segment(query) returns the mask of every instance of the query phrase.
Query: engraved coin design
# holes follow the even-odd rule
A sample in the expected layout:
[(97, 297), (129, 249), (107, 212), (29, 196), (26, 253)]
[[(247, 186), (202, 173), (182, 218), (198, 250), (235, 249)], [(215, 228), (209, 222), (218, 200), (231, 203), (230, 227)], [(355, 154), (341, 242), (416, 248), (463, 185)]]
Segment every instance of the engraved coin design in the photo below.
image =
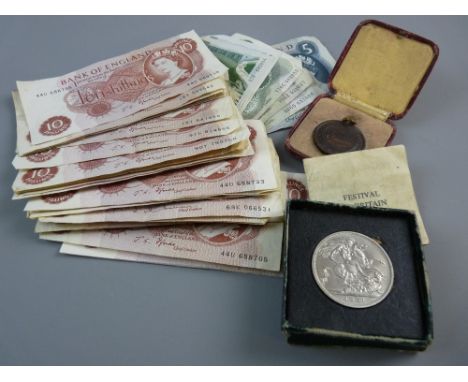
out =
[(373, 306), (384, 300), (392, 290), (394, 275), (392, 263), (387, 253), (376, 241), (365, 235), (350, 231), (340, 231), (332, 234), (321, 240), (315, 249), (312, 258), (312, 270), (315, 281), (323, 292), (332, 300), (342, 305), (353, 308), (365, 308)]
[(313, 139), (316, 146), (325, 154), (334, 154), (361, 150), (365, 148), (365, 137), (356, 125), (352, 121), (344, 119), (345, 120), (329, 120), (321, 123), (313, 130)]

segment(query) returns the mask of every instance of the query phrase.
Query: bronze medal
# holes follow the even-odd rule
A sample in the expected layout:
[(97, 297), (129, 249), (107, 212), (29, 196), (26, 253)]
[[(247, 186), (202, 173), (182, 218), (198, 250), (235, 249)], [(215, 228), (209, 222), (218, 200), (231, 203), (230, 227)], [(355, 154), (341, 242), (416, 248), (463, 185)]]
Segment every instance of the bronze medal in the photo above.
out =
[(313, 136), (313, 140), (316, 146), (325, 154), (334, 154), (361, 150), (365, 148), (365, 137), (353, 121), (345, 119), (343, 120), (329, 120), (321, 123), (314, 129)]

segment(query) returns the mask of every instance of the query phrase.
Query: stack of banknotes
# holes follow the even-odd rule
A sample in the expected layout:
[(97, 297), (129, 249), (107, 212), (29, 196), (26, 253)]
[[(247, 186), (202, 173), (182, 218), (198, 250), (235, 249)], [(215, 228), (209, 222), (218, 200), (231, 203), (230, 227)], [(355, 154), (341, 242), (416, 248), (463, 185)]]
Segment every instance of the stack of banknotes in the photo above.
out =
[(327, 83), (335, 61), (325, 46), (314, 36), (296, 38), (271, 46), (253, 38), (236, 32), (233, 36), (223, 35), (210, 35), (203, 38), (208, 47), (220, 61), (229, 68), (228, 76), (231, 94), (239, 110), (245, 119), (257, 119), (262, 120), (266, 127), (268, 133), (293, 126), (307, 108), (317, 96), (328, 91)]
[(175, 265), (268, 273), (280, 272), (281, 261), (282, 222), (287, 197), (307, 197), (302, 175), (281, 174), (278, 156), (261, 120), (244, 120), (233, 99), (227, 81), (229, 68), (220, 62), (197, 34), (192, 31), (98, 63), (59, 77), (17, 83), (18, 90), (13, 93), (17, 123), (17, 154), (12, 162), (18, 173), (13, 185), (14, 199), (28, 198), (25, 210), (28, 217), (38, 219), (36, 230), (42, 239), (62, 242), (61, 252), (66, 254)]

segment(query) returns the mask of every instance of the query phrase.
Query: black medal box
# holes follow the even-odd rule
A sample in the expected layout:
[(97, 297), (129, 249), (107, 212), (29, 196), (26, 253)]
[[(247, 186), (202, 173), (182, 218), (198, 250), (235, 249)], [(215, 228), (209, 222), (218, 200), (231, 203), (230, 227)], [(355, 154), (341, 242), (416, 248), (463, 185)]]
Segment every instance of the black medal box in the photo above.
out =
[[(406, 350), (424, 350), (430, 343), (433, 336), (431, 308), (423, 254), (414, 214), (408, 211), (345, 206), (296, 200), (288, 203), (283, 245), (284, 277), (284, 292), (282, 327), (289, 343), (304, 344), (376, 346)], [(387, 297), (377, 304), (366, 308), (354, 308), (345, 306), (330, 299), (320, 288), (314, 278), (312, 268), (312, 256), (317, 245), (324, 237), (339, 231), (354, 231), (365, 235), (377, 241), (387, 253), (392, 263), (394, 272), (393, 285)]]

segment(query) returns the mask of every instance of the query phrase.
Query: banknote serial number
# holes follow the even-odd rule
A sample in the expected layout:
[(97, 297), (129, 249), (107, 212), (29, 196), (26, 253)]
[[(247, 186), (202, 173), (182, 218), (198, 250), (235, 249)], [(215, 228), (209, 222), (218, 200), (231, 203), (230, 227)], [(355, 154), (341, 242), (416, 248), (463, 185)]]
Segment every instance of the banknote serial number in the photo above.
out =
[(241, 260), (244, 260), (258, 262), (267, 263), (268, 261), (268, 257), (259, 255), (246, 253), (239, 252), (233, 251), (223, 250), (219, 253), (222, 257), (233, 258), (237, 258)]
[(67, 92), (73, 89), (71, 86), (69, 86), (67, 87), (59, 88), (45, 92), (41, 92), (36, 94), (35, 96), (36, 98), (40, 98), (45, 97), (50, 95), (51, 96), (65, 92)]
[(220, 188), (227, 188), (237, 186), (250, 186), (261, 185), (265, 184), (265, 180), (263, 179), (255, 179), (253, 180), (241, 180), (234, 182), (231, 181), (227, 182), (220, 182), (219, 185)]
[(266, 212), (270, 212), (271, 210), (270, 208), (265, 206), (253, 205), (245, 204), (241, 206), (242, 205), (236, 204), (227, 204), (226, 206), (226, 210), (233, 211), (238, 211), (242, 210), (247, 211)]

